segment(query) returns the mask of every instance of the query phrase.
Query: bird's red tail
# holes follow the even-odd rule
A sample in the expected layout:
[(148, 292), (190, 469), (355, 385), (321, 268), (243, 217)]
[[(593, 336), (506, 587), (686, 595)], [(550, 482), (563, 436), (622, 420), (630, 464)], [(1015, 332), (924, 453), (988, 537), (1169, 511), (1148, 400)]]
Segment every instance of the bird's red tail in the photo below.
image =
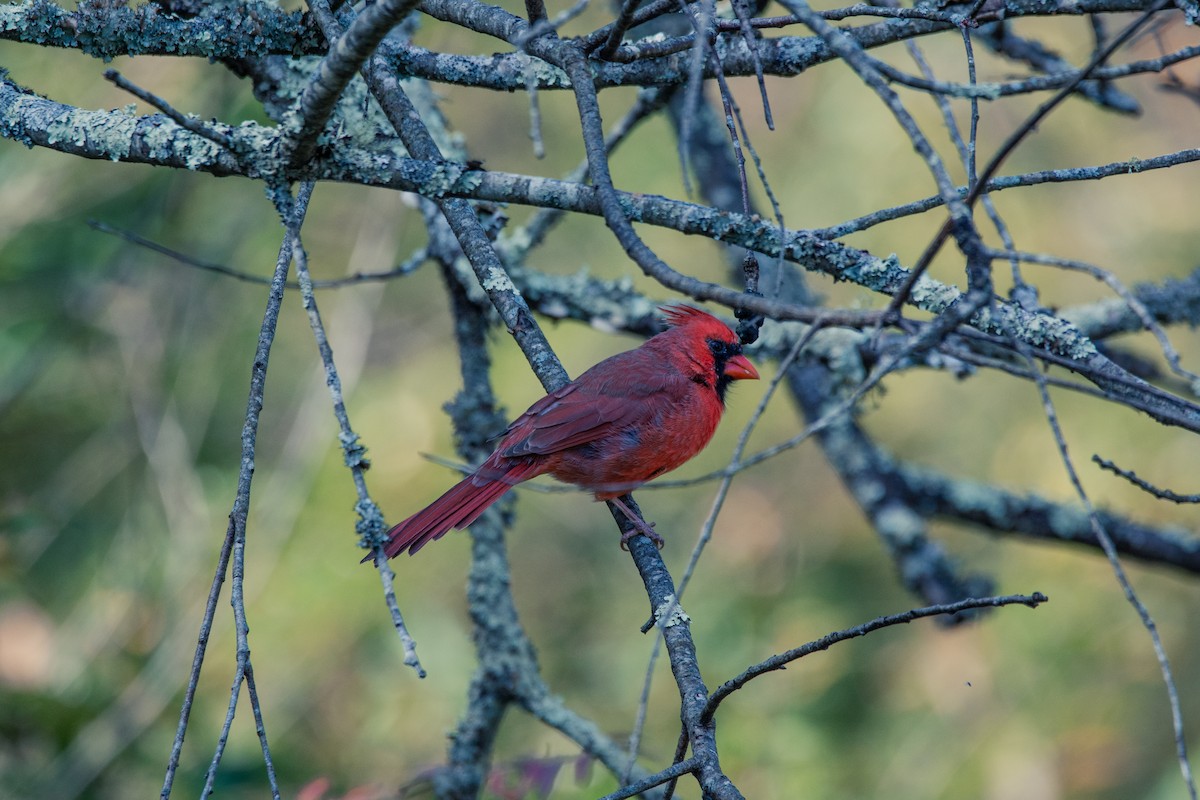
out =
[(478, 471), (457, 484), (424, 509), (391, 528), (388, 532), (388, 540), (384, 547), (387, 557), (391, 558), (407, 550), (411, 556), (429, 542), (440, 538), (450, 530), (464, 528), (476, 521), (481, 514), (516, 484), (540, 473), (539, 465), (533, 463), (507, 466), (490, 465), (486, 461)]

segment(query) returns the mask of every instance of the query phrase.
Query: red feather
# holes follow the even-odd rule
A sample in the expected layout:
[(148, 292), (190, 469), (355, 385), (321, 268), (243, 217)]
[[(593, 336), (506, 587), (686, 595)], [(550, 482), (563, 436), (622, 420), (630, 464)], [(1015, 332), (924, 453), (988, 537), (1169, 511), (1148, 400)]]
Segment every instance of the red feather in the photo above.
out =
[(407, 550), (411, 554), (452, 529), (466, 527), (516, 484), (545, 473), (593, 492), (597, 500), (612, 500), (691, 459), (710, 441), (723, 412), (725, 390), (731, 380), (758, 379), (758, 373), (742, 353), (736, 335), (722, 322), (705, 312), (687, 305), (662, 308), (670, 327), (636, 348), (601, 361), (568, 384), (540, 399), (509, 426), (497, 448), (473, 473), (422, 510), (392, 528), (384, 550), (389, 558)]

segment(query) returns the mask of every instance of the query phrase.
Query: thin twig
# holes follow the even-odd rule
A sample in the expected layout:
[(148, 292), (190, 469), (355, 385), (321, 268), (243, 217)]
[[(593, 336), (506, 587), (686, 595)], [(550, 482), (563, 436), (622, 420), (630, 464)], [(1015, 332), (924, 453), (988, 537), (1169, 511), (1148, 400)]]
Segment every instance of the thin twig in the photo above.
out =
[[(134, 232), (95, 220), (89, 220), (88, 224), (92, 229), (118, 237), (128, 242), (165, 256), (185, 266), (230, 277), (243, 282), (270, 286), (272, 278), (250, 274), (219, 263), (201, 260), (148, 239)], [(333, 289), (357, 285), (362, 283), (384, 281), (412, 274), (429, 259), (427, 249), (423, 247), (417, 249), (405, 261), (389, 270), (377, 272), (356, 272), (340, 278), (311, 280), (312, 289)], [(289, 281), (284, 285), (290, 289), (300, 289), (298, 281)]]
[(234, 540), (235, 525), (231, 516), (229, 522), (202, 618), (200, 630), (173, 743), (160, 796), (161, 800), (167, 800), (171, 794), (196, 693), (201, 669), (205, 658), (221, 588), (226, 576)]
[(241, 152), (235, 148), (234, 140), (224, 133), (192, 116), (185, 115), (175, 109), (162, 98), (143, 89), (127, 79), (114, 69), (107, 69), (104, 74), (105, 79), (157, 109), (167, 116), (178, 125), (193, 133), (211, 141), (236, 155)]
[(677, 761), (667, 768), (634, 783), (630, 783), (614, 792), (599, 798), (599, 800), (619, 800), (643, 793), (649, 789), (675, 779), (683, 775), (696, 770), (699, 764), (698, 756), (693, 757), (683, 761)]
[(763, 109), (765, 122), (769, 130), (774, 130), (774, 122), (764, 78), (762, 63), (758, 53), (758, 39), (751, 25), (748, 4), (750, 0), (733, 0), (731, 4), (733, 8), (739, 24), (739, 29), (746, 47), (751, 55)]
[[(681, 6), (696, 32), (689, 54), (689, 78), (684, 90), (684, 105), (677, 142), (681, 173), (685, 195), (692, 196), (692, 187), (689, 168), (693, 121), (697, 118), (696, 110), (703, 99), (704, 82), (703, 77), (704, 65), (707, 60), (711, 46), (712, 25), (715, 15), (715, 0), (698, 0), (699, 9), (693, 14), (685, 0), (681, 0)], [(593, 157), (589, 151), (589, 161)], [(593, 174), (593, 183), (597, 175)]]
[(603, 59), (610, 59), (621, 44), (625, 33), (633, 21), (634, 12), (644, 5), (637, 0), (625, 0), (622, 4), (620, 13), (615, 21), (608, 27), (607, 36), (596, 55)]
[[(704, 54), (717, 78), (718, 90), (725, 116), (725, 123), (736, 165), (741, 197), (741, 211), (748, 215), (752, 213), (752, 209), (745, 166), (745, 159), (734, 116), (736, 106), (716, 52), (710, 47)], [(680, 124), (680, 148), (690, 151), (691, 144), (690, 129), (691, 121), (698, 116), (696, 107), (685, 107)], [(698, 15), (685, 6), (685, 10), (694, 28), (698, 31), (702, 31), (706, 20), (711, 21), (711, 16), (706, 18)], [(689, 84), (688, 100), (698, 103), (704, 100), (699, 90), (693, 95)], [(702, 84), (697, 76), (698, 84)]]
[(529, 102), (530, 138), (532, 144), (534, 156), (539, 160), (544, 158), (546, 153), (542, 130), (542, 119), (537, 85), (532, 64), (526, 69), (526, 85)]
[[(1102, 50), (1096, 54), (1085, 68), (1071, 81), (1030, 115), (1000, 146), (981, 172), (977, 181), (962, 201), (970, 209), (1001, 165), (1018, 145), (1035, 130), (1040, 122), (1072, 93), (1074, 89), (1131, 37), (1136, 33), (1138, 29), (1168, 4), (1171, 0), (1159, 0), (1130, 24)], [(914, 265), (906, 281), (895, 294), (889, 305), (889, 311), (898, 311), (908, 299), (910, 293), (932, 262), (952, 230), (952, 224), (958, 215), (951, 206), (951, 217), (942, 227)]]
[(861, 625), (835, 632), (762, 661), (722, 684), (710, 695), (702, 716), (705, 721), (711, 720), (722, 701), (755, 678), (768, 672), (785, 669), (787, 665), (812, 653), (826, 650), (838, 643), (863, 636), (885, 627), (909, 623), (915, 620), (934, 616), (955, 614), (972, 609), (1018, 605), (1035, 608), (1050, 599), (1039, 591), (1029, 595), (1015, 595), (965, 599), (959, 602), (924, 607), (893, 615), (879, 617)]
[[(283, 237), (253, 363), (250, 393), (241, 437), (242, 453), (237, 490), (230, 516), (230, 523), (233, 530), (231, 600), (234, 612), (236, 640), (236, 668), (226, 715), (205, 780), (204, 796), (210, 795), (235, 714), (242, 682), (252, 673), (243, 591), (246, 528), (249, 512), (259, 418), (262, 410), (267, 366), (283, 296), (287, 274), (292, 257), (292, 237)], [(279, 790), (270, 759), (265, 729), (261, 722), (261, 711), (254, 691), (251, 701), (273, 795), (278, 800)], [(307, 210), (310, 192), (302, 189), (289, 216), (288, 224), (299, 225)], [(162, 790), (164, 799), (171, 793), (169, 780)], [(178, 734), (181, 742), (186, 722), (182, 719)]]
[[(1060, 88), (1073, 81), (1081, 74), (1080, 70), (1073, 69), (1042, 75), (1000, 82), (974, 83), (963, 83), (914, 77), (880, 60), (873, 59), (876, 66), (890, 81), (937, 96), (994, 100)], [(1200, 56), (1200, 46), (1180, 48), (1173, 53), (1156, 58), (1129, 62), (1121, 65), (1098, 68), (1089, 73), (1089, 77), (1072, 88), (1073, 92), (1091, 96), (1086, 87), (1097, 81), (1109, 82), (1115, 79), (1148, 72), (1162, 72), (1171, 66)], [(1135, 109), (1120, 109), (1134, 113)]]
[(545, 13), (539, 17), (530, 19), (530, 25), (523, 39), (527, 40), (550, 33), (556, 33), (559, 28), (585, 11), (591, 0), (577, 0), (574, 4), (551, 18)]
[(1159, 488), (1137, 476), (1134, 472), (1122, 469), (1112, 462), (1104, 459), (1097, 455), (1093, 455), (1092, 460), (1103, 469), (1110, 471), (1124, 478), (1134, 485), (1158, 498), (1181, 504), (1193, 504), (1200, 503), (1200, 494), (1181, 494), (1165, 489)]
[[(970, 112), (968, 138), (963, 139), (948, 98), (935, 94), (935, 99), (941, 112), (952, 141), (964, 165), (969, 189), (973, 190), (978, 182), (976, 157), (978, 150), (979, 97), (970, 96)], [(1015, 249), (1008, 227), (1000, 216), (990, 196), (986, 192), (981, 195), (981, 202), (989, 219), (1007, 249)], [(976, 86), (976, 68), (970, 28), (964, 23), (960, 28), (965, 53), (970, 86)], [(1014, 296), (1024, 298), (1032, 289), (1025, 284), (1020, 274), (1019, 261), (1010, 259), (1014, 283)], [(932, 78), (934, 74), (914, 41), (907, 41), (906, 47), (922, 72), (928, 78)], [(975, 10), (982, 5), (977, 1)]]
[(1062, 269), (1085, 273), (1109, 287), (1140, 320), (1145, 330), (1154, 336), (1172, 371), (1189, 382), (1194, 391), (1200, 391), (1200, 375), (1183, 367), (1180, 354), (1144, 303), (1110, 271), (1082, 261), (1034, 253), (1016, 251), (1010, 248), (1004, 251), (991, 251), (992, 257), (1018, 260), (1029, 263), (1057, 267)]
[[(1200, 148), (1191, 148), (1145, 159), (1137, 158), (1095, 166), (1040, 171), (996, 178), (983, 184), (985, 193), (993, 193), (1013, 188), (1034, 186), (1050, 183), (1063, 183), (1103, 179), (1116, 176), (1126, 176), (1200, 161)], [(936, 195), (905, 204), (878, 211), (828, 227), (809, 230), (811, 234), (823, 239), (838, 239), (882, 223), (925, 212), (943, 206), (943, 199)], [(971, 186), (957, 186), (956, 193), (961, 197), (966, 198), (971, 190)]]
[(1197, 800), (1197, 789), (1188, 758), (1182, 711), (1177, 688), (1166, 652), (1153, 617), (1136, 592), (1125, 571), (1114, 543), (1082, 484), (1069, 453), (1068, 446), (1046, 383), (1042, 380), (1031, 355), (1027, 355), (1027, 346), (1014, 338), (1014, 345), (1023, 352), (1033, 372), (1045, 415), (1062, 463), (1077, 496), (1087, 512), (1092, 529), (1109, 562), (1115, 577), (1128, 602), (1132, 606), (1150, 637), (1165, 687), (1171, 711), (1176, 752), (1179, 768), (1191, 800)]
[[(343, 398), (341, 382), (317, 304), (299, 225), (289, 225), (293, 256), (296, 264), (301, 296), (324, 368), (343, 451), (344, 462), (350, 471), (358, 498), (355, 508), (359, 518), (356, 528), (364, 545), (372, 548), (375, 562), (382, 581), (387, 606), (404, 652), (403, 662), (414, 670), (419, 678), (427, 677), (416, 653), (416, 644), (405, 623), (397, 602), (392, 584), (392, 573), (383, 550), (386, 526), (381, 512), (366, 488), (365, 472), (369, 464), (357, 433), (352, 428)], [(303, 189), (311, 194), (314, 183), (305, 183)]]

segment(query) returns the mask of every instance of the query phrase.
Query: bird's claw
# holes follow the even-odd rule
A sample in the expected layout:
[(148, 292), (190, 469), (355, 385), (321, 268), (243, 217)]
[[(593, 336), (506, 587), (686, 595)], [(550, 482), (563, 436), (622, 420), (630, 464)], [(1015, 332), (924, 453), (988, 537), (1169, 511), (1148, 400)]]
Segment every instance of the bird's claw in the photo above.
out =
[(656, 546), (661, 551), (665, 545), (665, 540), (654, 529), (654, 523), (641, 521), (637, 519), (631, 518), (631, 522), (635, 526), (630, 530), (623, 532), (621, 537), (620, 544), (621, 549), (625, 551), (629, 550), (628, 543), (630, 539), (639, 534), (647, 536)]
[(643, 520), (639, 515), (634, 513), (620, 497), (609, 500), (625, 517), (634, 528), (622, 532), (621, 545), (622, 550), (628, 551), (628, 542), (634, 536), (641, 534), (648, 538), (661, 550), (665, 544), (664, 539), (654, 531), (654, 523), (649, 523)]

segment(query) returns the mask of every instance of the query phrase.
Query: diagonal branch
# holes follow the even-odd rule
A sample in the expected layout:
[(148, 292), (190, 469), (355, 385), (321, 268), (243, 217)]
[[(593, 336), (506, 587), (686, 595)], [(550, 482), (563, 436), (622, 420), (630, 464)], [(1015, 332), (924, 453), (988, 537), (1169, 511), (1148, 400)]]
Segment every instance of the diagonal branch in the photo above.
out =
[(958, 614), (968, 610), (1013, 605), (1023, 605), (1030, 608), (1036, 608), (1050, 599), (1045, 595), (1035, 591), (1032, 595), (1013, 595), (997, 597), (971, 598), (954, 603), (915, 609), (898, 614), (880, 617), (858, 626), (829, 634), (821, 638), (774, 656), (749, 668), (739, 675), (726, 681), (715, 690), (705, 706), (702, 718), (706, 720), (711, 719), (722, 702), (753, 679), (769, 672), (785, 669), (788, 664), (813, 653), (823, 651), (838, 643), (863, 636), (883, 628), (901, 624), (907, 624), (918, 619), (947, 614)]
[[(300, 235), (299, 226), (290, 226), (289, 230), (303, 305), (307, 313), (326, 375), (326, 384), (330, 392), (334, 414), (339, 426), (339, 440), (342, 446), (344, 462), (350, 470), (358, 498), (355, 509), (359, 517), (356, 527), (364, 544), (373, 548), (374, 560), (382, 582), (385, 599), (404, 652), (404, 663), (413, 669), (421, 679), (427, 675), (416, 654), (416, 644), (403, 619), (393, 588), (393, 574), (382, 548), (386, 528), (381, 511), (370, 495), (366, 485), (365, 472), (370, 464), (366, 457), (366, 449), (351, 426), (342, 393), (342, 384), (315, 297), (307, 256)], [(302, 190), (310, 194), (314, 185), (305, 183)]]
[[(840, 243), (825, 241), (805, 231), (781, 231), (763, 220), (658, 197), (613, 192), (608, 212), (633, 220), (673, 228), (687, 234), (702, 235), (770, 255), (780, 255), (813, 270), (886, 294), (895, 294), (913, 275), (892, 259), (882, 259)], [(125, 119), (129, 147), (151, 147), (150, 152), (119, 148), (111, 112), (79, 112), (27, 93), (7, 81), (0, 81), (0, 109), (19, 114), (0, 126), (0, 134), (90, 157), (197, 167), (196, 149), (211, 148), (213, 173), (239, 172), (238, 163), (210, 142), (185, 131), (169, 140), (152, 133), (160, 123), (155, 117)], [(1164, 421), (1200, 431), (1200, 409), (1132, 377), (1101, 354), (1083, 333), (1061, 318), (998, 302), (977, 312), (971, 322), (976, 329), (996, 334), (1012, 330), (1036, 347), (1084, 375), (1118, 400)], [(354, 174), (348, 163), (336, 177), (415, 191), (436, 198), (454, 214), (470, 213), (467, 204), (446, 198), (453, 195), (562, 208), (596, 214), (600, 193), (597, 189), (545, 179), (475, 171), (441, 160), (435, 147), (428, 159), (395, 161), (383, 172), (375, 160), (370, 175)], [(690, 296), (782, 320), (812, 321), (829, 313), (755, 296), (679, 274), (662, 264), (666, 271), (656, 274), (665, 285)], [(483, 231), (462, 228), (479, 257), (472, 262), (485, 285), (492, 285), (506, 321), (528, 353), (546, 352), (537, 342), (536, 327), (522, 322), (529, 309), (512, 288)], [(963, 297), (958, 289), (922, 277), (914, 306), (939, 315)], [(855, 326), (881, 322), (880, 312), (840, 311), (830, 322)], [(51, 135), (37, 123), (48, 115), (70, 118), (76, 126), (70, 135)], [(110, 132), (100, 140), (90, 133), (94, 125)], [(651, 270), (658, 270), (661, 263), (651, 252)], [(465, 216), (459, 226), (471, 226)]]
[(364, 8), (347, 30), (335, 40), (327, 35), (327, 40), (332, 42), (328, 53), (319, 66), (316, 74), (299, 101), (299, 119), (291, 136), (283, 141), (284, 161), (292, 169), (310, 160), (319, 135), (332, 115), (343, 92), (389, 31), (403, 20), (418, 4), (419, 0), (379, 0)]

